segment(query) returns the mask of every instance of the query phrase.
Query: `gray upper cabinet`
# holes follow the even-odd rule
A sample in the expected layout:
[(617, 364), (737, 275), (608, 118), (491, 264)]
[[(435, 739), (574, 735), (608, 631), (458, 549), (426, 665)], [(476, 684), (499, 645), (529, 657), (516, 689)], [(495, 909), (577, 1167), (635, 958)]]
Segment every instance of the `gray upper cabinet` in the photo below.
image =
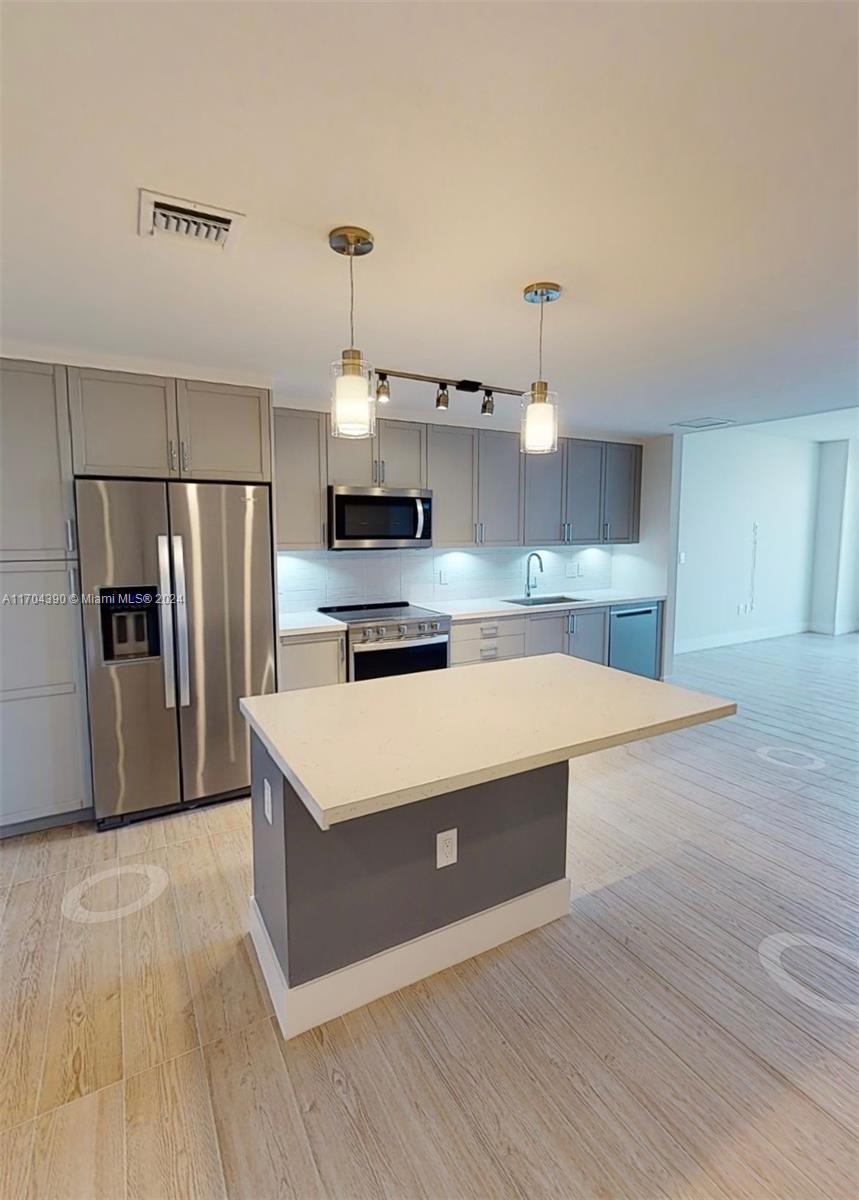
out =
[(426, 488), (426, 424), (391, 420), (380, 420), (377, 424), (377, 474), (380, 485), (391, 488)]
[(593, 608), (571, 613), (569, 617), (569, 653), (573, 656), (604, 665), (608, 659), (608, 633), (609, 629), (607, 608)]
[(319, 549), (326, 545), (326, 415), (316, 412), (274, 409), (276, 507), (276, 535), (278, 549)]
[(524, 513), (524, 541), (526, 545), (545, 545), (560, 544), (566, 542), (564, 471), (564, 454), (563, 447), (553, 454), (525, 455), (524, 474), (525, 478)]
[(179, 476), (179, 456), (175, 380), (167, 378), (73, 367), (68, 369), (69, 401), (75, 474), (157, 477)]
[(482, 429), (478, 431), (478, 542), (487, 546), (517, 545), (522, 543), (522, 479), (523, 467), (518, 434)]
[(566, 542), (577, 545), (595, 545), (603, 541), (603, 500), (604, 442), (578, 439), (565, 439), (565, 511), (564, 520), (567, 524)]
[(327, 441), (328, 484), (358, 487), (369, 487), (377, 485), (377, 471), (376, 442), (375, 438), (355, 438), (335, 437), (331, 434), (329, 422)]
[(639, 541), (639, 520), (642, 446), (635, 444), (607, 442), (605, 446), (603, 525), (603, 541), (611, 543), (632, 543)]
[(48, 364), (3, 360), (0, 392), (0, 560), (46, 560), (73, 557), (76, 551), (73, 517), (72, 472), (65, 369)]
[(266, 482), (271, 479), (270, 405), (269, 394), (266, 390), (212, 383), (178, 380), (176, 385), (179, 443), (180, 473), (183, 478), (192, 479)]
[(458, 547), (474, 545), (476, 541), (477, 517), (478, 433), (475, 429), (430, 424), (427, 430), (427, 486), (433, 491), (433, 544), (438, 547)]

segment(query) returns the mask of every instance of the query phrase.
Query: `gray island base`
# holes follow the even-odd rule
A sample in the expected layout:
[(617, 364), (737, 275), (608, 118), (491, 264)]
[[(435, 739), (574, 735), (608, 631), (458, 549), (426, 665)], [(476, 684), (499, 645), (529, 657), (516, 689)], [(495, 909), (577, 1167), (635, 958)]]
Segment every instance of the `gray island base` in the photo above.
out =
[[(282, 1032), (287, 1039), (567, 914), (571, 898), (566, 862), (569, 759), (582, 754), (733, 714), (735, 704), (561, 655), (546, 656), (243, 699), (240, 707), (251, 728), (254, 893), (250, 901), (250, 933)], [(438, 858), (438, 835), (456, 831), (456, 862)], [(416, 722), (416, 711), (432, 715)]]

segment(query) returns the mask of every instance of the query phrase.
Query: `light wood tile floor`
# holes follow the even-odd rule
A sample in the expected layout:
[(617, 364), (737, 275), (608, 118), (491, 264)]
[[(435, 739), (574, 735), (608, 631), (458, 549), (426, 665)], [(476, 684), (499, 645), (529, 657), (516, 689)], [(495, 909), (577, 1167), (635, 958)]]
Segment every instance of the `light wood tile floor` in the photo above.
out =
[[(101, 834), (80, 825), (0, 843), (0, 1198), (35, 1200), (203, 1200), (489, 1198), (588, 1200), (855, 1200), (857, 1193), (859, 934), (857, 930), (857, 637), (800, 636), (681, 656), (675, 681), (738, 699), (737, 718), (573, 761), (568, 855), (574, 895), (570, 917), (285, 1044), (278, 1031), (246, 932), (246, 900), (250, 887), (249, 809), (246, 800)], [(67, 891), (118, 865), (156, 869), (168, 883), (154, 903), (112, 921), (82, 925), (62, 913)], [(132, 905), (149, 883), (125, 872), (95, 881), (83, 902), (92, 910)], [(763, 969), (757, 949), (776, 934), (802, 936), (782, 953), (788, 988)]]

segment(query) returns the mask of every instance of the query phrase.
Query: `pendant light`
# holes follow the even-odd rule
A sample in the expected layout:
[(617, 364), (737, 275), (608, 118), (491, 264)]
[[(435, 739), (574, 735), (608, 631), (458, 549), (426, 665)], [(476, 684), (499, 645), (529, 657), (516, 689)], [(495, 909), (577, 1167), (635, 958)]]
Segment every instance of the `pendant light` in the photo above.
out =
[(356, 439), (373, 437), (375, 432), (375, 399), (372, 388), (372, 368), (354, 345), (354, 259), (372, 252), (374, 244), (372, 234), (358, 227), (344, 226), (332, 230), (329, 235), (329, 245), (336, 253), (347, 256), (349, 261), (350, 307), (350, 347), (342, 351), (341, 358), (331, 364), (332, 385), (331, 406), (331, 431), (333, 436)]
[(523, 395), (520, 449), (522, 453), (543, 454), (556, 452), (558, 448), (558, 429), (557, 392), (549, 392), (547, 382), (541, 378), (542, 372), (543, 317), (545, 304), (557, 300), (562, 292), (559, 284), (548, 282), (539, 282), (527, 286), (523, 293), (526, 302), (540, 305), (538, 353), (538, 379), (532, 383), (530, 391)]

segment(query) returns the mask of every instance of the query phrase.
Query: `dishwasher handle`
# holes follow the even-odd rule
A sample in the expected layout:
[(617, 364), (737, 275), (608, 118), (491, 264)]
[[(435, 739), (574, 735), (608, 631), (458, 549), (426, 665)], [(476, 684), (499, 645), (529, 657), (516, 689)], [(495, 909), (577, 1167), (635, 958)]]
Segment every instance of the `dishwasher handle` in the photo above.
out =
[(627, 610), (613, 613), (612, 616), (616, 619), (621, 619), (627, 617), (650, 615), (656, 611), (654, 607), (645, 609)]

